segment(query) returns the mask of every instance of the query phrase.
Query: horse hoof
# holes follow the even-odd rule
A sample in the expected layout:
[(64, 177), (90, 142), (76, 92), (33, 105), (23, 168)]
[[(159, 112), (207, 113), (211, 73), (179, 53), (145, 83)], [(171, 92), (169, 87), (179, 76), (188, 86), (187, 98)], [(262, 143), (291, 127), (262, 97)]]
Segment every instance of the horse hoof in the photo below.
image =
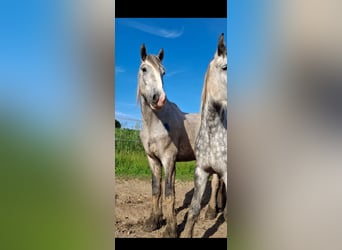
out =
[(176, 230), (172, 230), (171, 227), (166, 227), (165, 231), (163, 233), (163, 238), (177, 238), (177, 235)]
[(192, 235), (190, 233), (186, 232), (182, 231), (184, 232), (180, 235), (180, 238), (192, 238)]
[(216, 218), (217, 214), (216, 209), (214, 209), (210, 207), (209, 206), (205, 214), (205, 218), (211, 220)]
[(146, 232), (151, 232), (160, 228), (162, 224), (161, 219), (153, 216), (152, 216), (146, 220), (144, 224), (143, 229)]

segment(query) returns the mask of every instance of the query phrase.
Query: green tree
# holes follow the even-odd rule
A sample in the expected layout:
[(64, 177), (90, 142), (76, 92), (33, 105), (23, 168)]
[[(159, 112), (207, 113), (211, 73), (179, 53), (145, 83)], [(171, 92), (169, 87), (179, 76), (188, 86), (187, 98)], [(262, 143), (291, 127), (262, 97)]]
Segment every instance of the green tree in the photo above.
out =
[(121, 123), (117, 120), (115, 118), (115, 128), (121, 128)]

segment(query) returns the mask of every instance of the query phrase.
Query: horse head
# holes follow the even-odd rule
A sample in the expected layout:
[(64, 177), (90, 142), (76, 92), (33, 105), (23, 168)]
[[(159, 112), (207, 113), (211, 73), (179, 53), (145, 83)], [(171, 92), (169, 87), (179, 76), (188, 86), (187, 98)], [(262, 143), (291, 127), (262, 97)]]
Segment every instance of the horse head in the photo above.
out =
[(217, 48), (213, 58), (210, 62), (205, 76), (205, 81), (203, 90), (202, 95), (202, 105), (209, 98), (217, 105), (223, 107), (227, 107), (227, 49), (224, 42), (224, 34), (222, 33), (219, 38)]
[(166, 102), (166, 95), (163, 88), (163, 77), (165, 73), (165, 69), (162, 62), (164, 55), (164, 50), (160, 48), (158, 55), (148, 55), (146, 48), (144, 44), (142, 44), (140, 49), (141, 63), (139, 68), (138, 79), (138, 95), (144, 98), (147, 103), (153, 111), (159, 110), (163, 107)]

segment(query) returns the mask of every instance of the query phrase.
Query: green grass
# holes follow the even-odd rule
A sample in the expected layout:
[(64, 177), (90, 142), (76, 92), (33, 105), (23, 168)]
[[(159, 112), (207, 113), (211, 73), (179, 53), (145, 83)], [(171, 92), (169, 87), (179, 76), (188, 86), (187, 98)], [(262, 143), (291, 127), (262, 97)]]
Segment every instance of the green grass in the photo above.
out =
[(118, 151), (115, 155), (115, 175), (117, 176), (132, 177), (137, 177), (144, 178), (149, 177), (151, 176), (151, 172), (149, 168), (147, 160), (145, 154), (142, 152), (128, 152)]
[[(148, 162), (139, 137), (139, 131), (135, 130), (116, 128), (115, 131), (115, 175), (119, 177), (132, 178), (151, 178), (151, 171), (149, 167)], [(193, 181), (193, 178), (195, 165), (195, 161), (188, 162), (176, 162), (176, 179), (188, 181), (187, 180)]]
[(50, 250), (84, 250), (108, 248), (108, 243), (106, 247), (107, 235), (112, 231), (104, 232), (106, 228), (110, 229), (108, 222), (112, 217), (105, 218), (104, 206), (109, 204), (100, 193), (106, 185), (101, 183), (97, 183), (99, 175), (89, 179), (89, 172), (86, 168), (83, 159), (79, 157), (81, 148), (73, 146), (79, 143), (68, 134), (50, 132), (50, 130), (41, 131), (39, 125), (37, 128), (28, 126), (25, 119), (21, 120), (12, 115), (6, 119), (0, 119), (0, 136), (1, 140), (0, 147), (1, 162), (0, 189), (1, 204), (0, 209), (0, 219), (2, 227), (1, 234), (1, 249)]

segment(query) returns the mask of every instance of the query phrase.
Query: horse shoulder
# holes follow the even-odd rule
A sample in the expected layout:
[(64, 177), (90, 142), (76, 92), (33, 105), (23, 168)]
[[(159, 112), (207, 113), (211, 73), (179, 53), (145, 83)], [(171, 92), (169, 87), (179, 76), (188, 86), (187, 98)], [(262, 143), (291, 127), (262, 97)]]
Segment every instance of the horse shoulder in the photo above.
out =
[(173, 145), (173, 141), (168, 132), (162, 124), (160, 124), (155, 126), (147, 128), (141, 130), (140, 135), (141, 140), (145, 150), (147, 153), (152, 154), (160, 158), (163, 153), (167, 151), (171, 153), (172, 154), (176, 154), (177, 150), (175, 146)]

